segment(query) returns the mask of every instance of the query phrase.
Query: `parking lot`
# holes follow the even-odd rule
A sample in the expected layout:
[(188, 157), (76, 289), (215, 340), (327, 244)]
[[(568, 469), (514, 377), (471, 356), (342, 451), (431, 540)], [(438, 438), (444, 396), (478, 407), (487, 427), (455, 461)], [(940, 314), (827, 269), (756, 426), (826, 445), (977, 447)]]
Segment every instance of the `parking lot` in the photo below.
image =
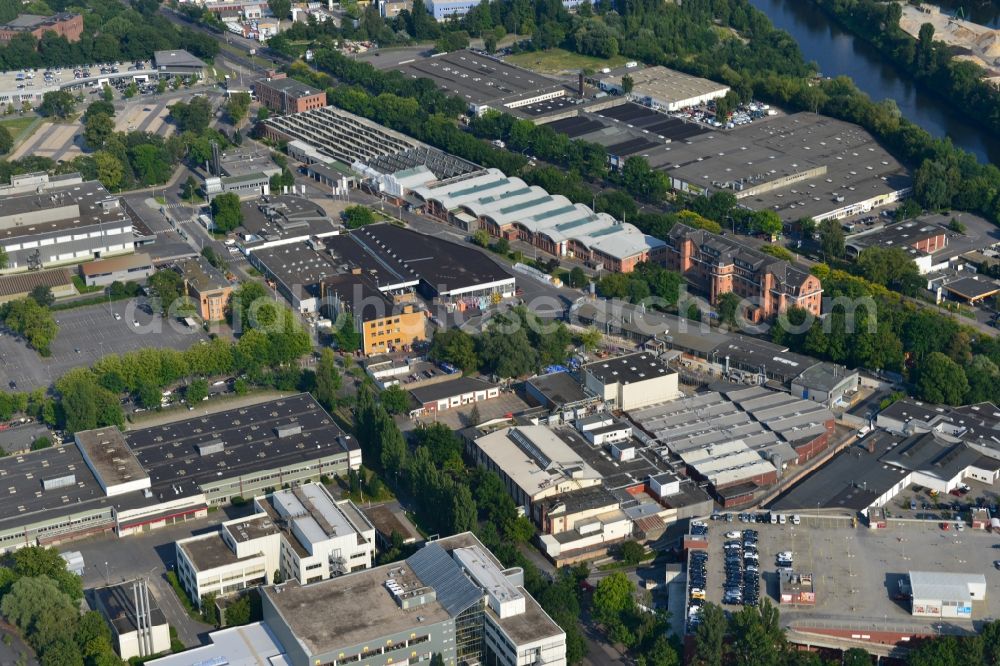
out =
[(183, 324), (141, 311), (139, 307), (145, 303), (145, 299), (132, 299), (54, 312), (60, 331), (51, 346), (52, 356), (43, 358), (5, 330), (0, 338), (0, 379), (5, 390), (14, 382), (18, 391), (25, 391), (48, 386), (71, 368), (91, 364), (102, 356), (135, 350), (146, 347), (166, 347), (182, 350), (207, 338), (199, 329), (188, 328)]
[[(722, 604), (725, 562), (723, 551), (727, 531), (751, 528), (759, 532), (760, 598), (777, 603), (778, 596), (776, 557), (779, 552), (791, 551), (794, 571), (814, 574), (816, 606), (781, 606), (782, 624), (797, 621), (818, 621), (827, 626), (903, 626), (945, 633), (968, 631), (973, 625), (968, 621), (911, 617), (908, 602), (894, 599), (898, 591), (898, 583), (910, 570), (985, 574), (990, 587), (985, 609), (972, 620), (1000, 617), (1000, 593), (991, 594), (1000, 575), (993, 562), (1000, 558), (1000, 550), (992, 547), (1000, 542), (997, 535), (971, 528), (942, 530), (935, 522), (892, 524), (887, 529), (873, 530), (862, 524), (852, 529), (850, 519), (803, 516), (800, 525), (743, 524), (738, 521), (708, 521), (709, 544), (705, 593), (707, 601)], [(738, 605), (722, 605), (728, 610), (738, 610)]]

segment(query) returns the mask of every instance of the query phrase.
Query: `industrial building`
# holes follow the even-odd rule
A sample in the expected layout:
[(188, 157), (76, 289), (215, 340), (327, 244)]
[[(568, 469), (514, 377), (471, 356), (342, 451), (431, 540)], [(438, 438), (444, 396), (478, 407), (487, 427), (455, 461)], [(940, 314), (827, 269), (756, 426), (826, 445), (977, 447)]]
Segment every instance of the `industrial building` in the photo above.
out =
[(288, 77), (282, 72), (269, 71), (265, 77), (254, 82), (254, 91), (261, 104), (274, 111), (284, 114), (299, 113), (326, 106), (326, 95), (325, 91)]
[(419, 388), (410, 389), (410, 394), (419, 406), (409, 412), (412, 418), (435, 414), (442, 411), (479, 402), (498, 397), (500, 393), (499, 386), (471, 377), (460, 377), (450, 381), (442, 382)]
[(115, 282), (143, 282), (155, 272), (155, 267), (150, 256), (144, 252), (86, 262), (80, 265), (79, 270), (85, 284), (90, 287), (107, 286)]
[(335, 167), (339, 170), (370, 174), (391, 173), (425, 165), (439, 178), (446, 178), (478, 169), (475, 165), (425, 145), (405, 135), (363, 118), (331, 106), (326, 106), (299, 113), (267, 119), (264, 124), (264, 135), (271, 140), (288, 142), (289, 156), (308, 165), (319, 164)]
[(850, 404), (851, 397), (860, 387), (860, 376), (857, 370), (851, 370), (841, 365), (823, 362), (807, 368), (799, 375), (791, 381), (791, 392), (793, 396), (818, 402), (828, 407), (832, 407), (838, 404)]
[(281, 173), (281, 168), (271, 160), (269, 151), (252, 148), (236, 148), (231, 150), (221, 152), (217, 151), (213, 159), (211, 175), (206, 177), (204, 186), (206, 195), (209, 200), (220, 193), (236, 193), (241, 199), (270, 195), (270, 178)]
[(987, 586), (985, 576), (981, 574), (909, 571), (908, 580), (912, 597), (911, 612), (913, 616), (972, 620), (977, 606), (986, 600)]
[(71, 264), (112, 255), (133, 252), (136, 240), (132, 220), (121, 205), (119, 199), (109, 193), (99, 181), (84, 181), (79, 173), (51, 176), (44, 172), (11, 176), (10, 185), (0, 187), (0, 248), (4, 249), (8, 257), (7, 272), (16, 272), (40, 269), (62, 264)]
[(865, 249), (870, 247), (897, 248), (907, 252), (912, 258), (922, 275), (937, 270), (941, 263), (947, 264), (947, 257), (943, 257), (943, 262), (934, 257), (948, 247), (948, 230), (936, 224), (921, 222), (917, 220), (907, 220), (879, 228), (850, 235), (845, 244), (849, 255), (856, 257)]
[(198, 312), (203, 321), (208, 322), (225, 320), (225, 310), (232, 292), (232, 286), (223, 273), (212, 265), (203, 256), (197, 256), (179, 262), (175, 267), (182, 277), (184, 294), (198, 304)]
[(263, 197), (252, 201), (241, 201), (241, 211), (244, 219), (236, 232), (243, 250), (248, 255), (258, 250), (282, 245), (308, 241), (312, 238), (323, 238), (338, 233), (342, 228), (329, 217), (323, 207), (305, 197), (292, 194), (281, 194)]
[(729, 86), (706, 79), (689, 75), (660, 66), (644, 68), (622, 68), (603, 75), (598, 84), (602, 90), (623, 95), (622, 79), (625, 75), (631, 78), (633, 85), (631, 91), (627, 93), (630, 98), (653, 109), (673, 112), (685, 108), (703, 104), (725, 96), (730, 90)]
[(17, 36), (24, 34), (32, 34), (38, 41), (48, 32), (53, 32), (71, 42), (80, 41), (84, 26), (83, 15), (75, 13), (62, 12), (51, 16), (43, 16), (28, 14), (21, 14), (7, 23), (0, 25), (0, 43), (9, 42)]
[(116, 653), (125, 661), (135, 658), (146, 658), (169, 651), (171, 647), (170, 626), (144, 578), (92, 590), (91, 597), (97, 610), (108, 624)]
[[(426, 58), (420, 58), (402, 66), (401, 71), (406, 77), (431, 79), (441, 88), (465, 101), (471, 113), (478, 115), (489, 109), (504, 111), (514, 110), (549, 100), (559, 99), (566, 95), (567, 88), (559, 82), (532, 71), (511, 65), (491, 56), (467, 50), (462, 50)], [(445, 0), (448, 6), (468, 3), (473, 1), (478, 5), (478, 0)]]
[(655, 354), (643, 352), (588, 363), (581, 368), (584, 388), (604, 400), (610, 409), (627, 411), (641, 408), (654, 404), (670, 401), (680, 396), (677, 373), (664, 365)]
[(567, 414), (567, 420), (585, 416), (601, 401), (599, 397), (585, 390), (584, 386), (569, 372), (562, 371), (534, 377), (525, 381), (525, 393), (531, 402), (554, 412)]
[(359, 666), (429, 662), (433, 655), (441, 655), (445, 664), (469, 663), (550, 666), (566, 666), (565, 634), (525, 589), (521, 569), (505, 569), (472, 533), (465, 533), (429, 542), (406, 560), (306, 585), (294, 580), (262, 589), (263, 622), (213, 633), (212, 644), (150, 662), (150, 666), (215, 663), (220, 658), (231, 664), (254, 663), (282, 663), (291, 666), (312, 666), (318, 663), (355, 663)]
[(234, 497), (250, 497), (270, 487), (299, 483), (359, 468), (362, 454), (355, 440), (337, 427), (328, 413), (308, 394), (300, 394), (223, 412), (121, 433), (116, 427), (76, 432), (75, 442), (0, 459), (0, 475), (8, 481), (8, 509), (0, 518), (0, 552), (28, 545), (52, 545), (87, 536), (111, 532), (123, 536), (206, 515), (209, 506), (225, 505)]
[(179, 49), (154, 51), (153, 63), (158, 75), (165, 77), (175, 76), (184, 77), (193, 77), (199, 79), (205, 79), (206, 63), (185, 50)]
[(506, 176), (497, 169), (490, 168), (485, 170), (414, 188), (411, 194), (423, 204), (424, 213), (469, 232), (482, 228), (495, 237), (526, 242), (554, 256), (579, 259), (590, 266), (614, 272), (631, 272), (639, 262), (663, 262), (666, 246), (662, 240), (643, 233), (634, 225), (623, 223), (604, 213), (596, 213), (586, 205), (573, 203), (561, 195), (551, 195), (539, 186), (529, 186), (519, 178)]
[(337, 267), (322, 254), (315, 249), (313, 242), (297, 242), (252, 250), (249, 256), (250, 262), (276, 289), (296, 311), (303, 313), (319, 313), (322, 296), (321, 284), (324, 280), (337, 274)]
[(706, 294), (711, 304), (716, 305), (723, 294), (735, 292), (744, 302), (742, 315), (752, 322), (768, 321), (791, 307), (803, 308), (815, 316), (821, 315), (823, 290), (820, 281), (806, 270), (761, 252), (732, 238), (676, 223), (668, 233), (665, 259), (666, 267), (682, 274), (693, 288)]
[(253, 513), (249, 516), (223, 522), (218, 531), (186, 538), (176, 542), (177, 569), (179, 581), (195, 605), (199, 607), (207, 594), (224, 596), (262, 585), (274, 583), (277, 575), (282, 580), (295, 579), (305, 584), (368, 568), (373, 565), (375, 546), (375, 528), (350, 500), (335, 501), (322, 484), (310, 483), (253, 498)]
[(75, 295), (78, 293), (72, 281), (72, 274), (69, 269), (63, 268), (34, 271), (4, 275), (0, 275), (0, 304), (10, 300), (22, 298), (30, 294), (32, 290), (39, 286), (48, 287), (56, 298)]
[(429, 0), (426, 6), (428, 11), (434, 18), (438, 22), (461, 18), (467, 14), (474, 8), (479, 5), (481, 0)]

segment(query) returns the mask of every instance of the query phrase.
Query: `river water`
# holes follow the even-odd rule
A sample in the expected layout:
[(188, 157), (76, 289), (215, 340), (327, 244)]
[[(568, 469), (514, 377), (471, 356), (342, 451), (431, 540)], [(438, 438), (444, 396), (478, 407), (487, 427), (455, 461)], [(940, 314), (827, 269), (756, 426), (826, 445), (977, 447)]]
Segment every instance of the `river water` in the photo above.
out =
[(816, 62), (822, 74), (830, 77), (846, 75), (853, 79), (857, 86), (876, 101), (888, 97), (895, 100), (904, 117), (918, 124), (937, 137), (949, 136), (954, 144), (973, 153), (981, 160), (1000, 164), (1000, 140), (964, 116), (955, 113), (945, 99), (917, 89), (910, 79), (888, 62), (870, 45), (840, 28), (831, 18), (807, 0), (750, 0), (751, 4), (766, 14), (775, 26), (788, 32), (795, 38), (807, 60)]

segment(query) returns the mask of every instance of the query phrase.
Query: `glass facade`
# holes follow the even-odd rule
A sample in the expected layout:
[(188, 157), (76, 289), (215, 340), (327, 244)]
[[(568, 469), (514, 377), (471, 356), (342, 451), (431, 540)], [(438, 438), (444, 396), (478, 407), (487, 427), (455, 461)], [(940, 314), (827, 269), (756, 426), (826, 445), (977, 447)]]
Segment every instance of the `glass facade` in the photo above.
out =
[(482, 663), (484, 648), (485, 601), (484, 597), (458, 615), (455, 621), (455, 633), (456, 655), (457, 662), (460, 666), (464, 665), (473, 666)]

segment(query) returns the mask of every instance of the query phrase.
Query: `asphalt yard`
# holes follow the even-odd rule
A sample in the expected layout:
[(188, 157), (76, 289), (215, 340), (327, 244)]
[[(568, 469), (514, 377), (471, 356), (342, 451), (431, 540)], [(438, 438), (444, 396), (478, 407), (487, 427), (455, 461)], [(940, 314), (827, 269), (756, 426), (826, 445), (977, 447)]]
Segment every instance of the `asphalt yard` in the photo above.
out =
[[(934, 522), (892, 523), (887, 529), (871, 530), (863, 523), (852, 529), (850, 519), (816, 518), (802, 516), (800, 525), (743, 524), (739, 522), (709, 521), (709, 555), (705, 590), (707, 600), (718, 604), (722, 602), (725, 558), (722, 553), (726, 531), (753, 528), (759, 532), (760, 599), (767, 597), (776, 605), (779, 594), (775, 555), (783, 551), (792, 551), (795, 571), (814, 574), (815, 606), (780, 606), (782, 624), (869, 629), (883, 628), (961, 633), (972, 630), (975, 622), (1000, 616), (1000, 594), (993, 593), (1000, 574), (993, 563), (1000, 555), (997, 536), (981, 530), (943, 530)], [(984, 574), (989, 588), (984, 608), (974, 612), (973, 621), (911, 617), (908, 601), (894, 600), (899, 582), (909, 571), (926, 571)], [(726, 610), (736, 610), (739, 606), (727, 605)]]
[(101, 357), (109, 354), (126, 352), (146, 347), (166, 347), (182, 350), (207, 338), (199, 329), (192, 329), (173, 319), (165, 319), (159, 315), (151, 315), (138, 308), (145, 303), (144, 299), (132, 299), (54, 312), (60, 330), (51, 347), (52, 355), (48, 358), (42, 358), (21, 340), (15, 338), (6, 330), (0, 337), (0, 388), (7, 390), (13, 381), (18, 390), (25, 391), (48, 386), (71, 368), (91, 364)]

